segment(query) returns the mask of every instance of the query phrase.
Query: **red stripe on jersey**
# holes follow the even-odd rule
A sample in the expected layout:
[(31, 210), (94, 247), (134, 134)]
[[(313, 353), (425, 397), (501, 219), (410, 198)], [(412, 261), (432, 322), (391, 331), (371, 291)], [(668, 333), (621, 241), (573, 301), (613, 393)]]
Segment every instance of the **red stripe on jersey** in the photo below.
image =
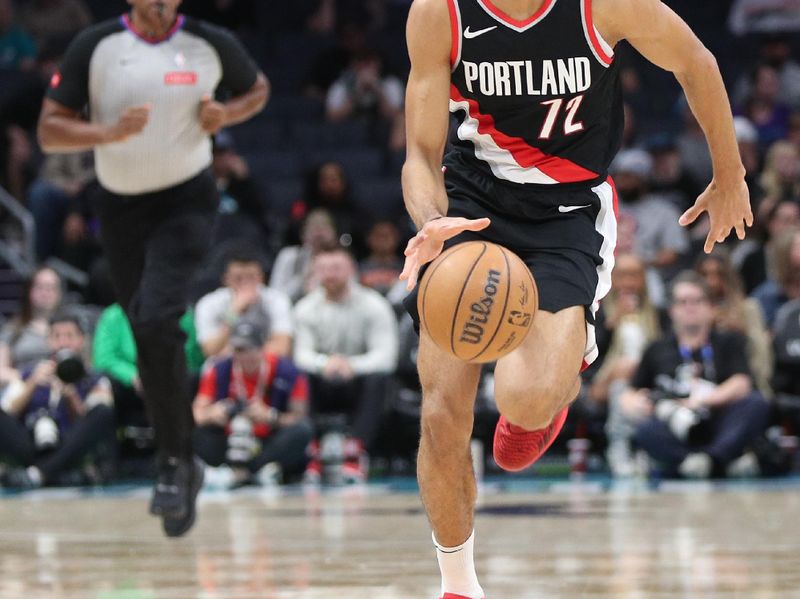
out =
[(492, 0), (481, 0), (485, 7), (498, 18), (516, 27), (524, 27), (530, 24), (536, 20), (549, 9), (550, 5), (556, 0), (545, 0), (540, 8), (530, 17), (524, 20), (518, 20), (511, 17), (493, 4)]
[(605, 64), (610, 65), (613, 61), (613, 56), (609, 56), (603, 48), (598, 39), (596, 31), (593, 22), (591, 8), (591, 0), (582, 0), (584, 9), (586, 31), (598, 56)]
[(455, 0), (447, 0), (450, 19), (451, 31), (451, 44), (450, 63), (451, 67), (455, 66), (458, 57), (460, 38), (460, 33), (458, 23), (458, 18), (457, 9), (455, 5)]
[(451, 98), (455, 101), (468, 103), (470, 116), (478, 121), (478, 132), (490, 136), (499, 147), (511, 153), (515, 161), (523, 168), (535, 167), (546, 175), (560, 183), (566, 183), (584, 181), (598, 178), (598, 174), (586, 169), (567, 159), (546, 154), (539, 149), (530, 145), (522, 138), (509, 136), (496, 129), (494, 119), (491, 115), (481, 113), (478, 103), (474, 100), (464, 98), (455, 86), (451, 84)]
[(607, 177), (607, 181), (611, 187), (612, 191), (613, 201), (613, 208), (615, 216), (618, 219), (619, 212), (618, 207), (618, 195), (616, 187), (614, 182), (611, 176)]

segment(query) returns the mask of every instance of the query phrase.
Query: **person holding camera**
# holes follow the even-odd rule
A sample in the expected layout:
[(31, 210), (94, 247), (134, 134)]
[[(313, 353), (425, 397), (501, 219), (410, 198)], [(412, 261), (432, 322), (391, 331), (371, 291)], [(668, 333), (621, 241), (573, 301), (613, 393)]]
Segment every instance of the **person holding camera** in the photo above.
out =
[(705, 280), (696, 272), (684, 271), (673, 280), (670, 291), (670, 313), (673, 331), (648, 345), (631, 382), (632, 388), (621, 396), (622, 409), (627, 416), (636, 422), (635, 442), (664, 467), (666, 474), (694, 478), (725, 475), (750, 444), (766, 427), (769, 405), (754, 387), (747, 358), (746, 339), (739, 333), (713, 330), (715, 314)]
[(196, 453), (210, 466), (232, 469), (229, 483), (238, 485), (253, 482), (267, 484), (278, 469), (288, 476), (302, 473), (307, 461), (306, 449), (312, 438), (312, 428), (307, 418), (308, 386), (305, 378), (289, 359), (264, 351), (265, 331), (257, 321), (240, 320), (232, 329), (230, 339), (234, 356), (214, 362), (203, 374), (193, 408), (196, 425), (194, 441)]
[(84, 458), (104, 442), (113, 443), (114, 433), (113, 398), (108, 379), (88, 369), (83, 358), (85, 337), (80, 320), (76, 316), (66, 313), (57, 313), (51, 318), (48, 339), (51, 357), (24, 371), (20, 380), (8, 386), (0, 401), (0, 454), (23, 467), (9, 470), (4, 477), (4, 484), (15, 487), (30, 488), (57, 483), (61, 474), (80, 465)]

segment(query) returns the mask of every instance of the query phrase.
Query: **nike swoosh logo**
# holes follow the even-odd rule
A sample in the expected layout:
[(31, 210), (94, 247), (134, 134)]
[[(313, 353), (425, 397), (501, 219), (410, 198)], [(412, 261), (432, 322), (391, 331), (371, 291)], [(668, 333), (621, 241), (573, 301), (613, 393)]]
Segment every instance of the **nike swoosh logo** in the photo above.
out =
[(497, 28), (497, 26), (493, 26), (483, 29), (476, 31), (471, 31), (468, 25), (464, 32), (464, 37), (468, 39), (472, 39), (484, 34)]
[(560, 213), (566, 213), (574, 211), (579, 209), (591, 207), (591, 203), (587, 205), (567, 206), (561, 205), (557, 206)]

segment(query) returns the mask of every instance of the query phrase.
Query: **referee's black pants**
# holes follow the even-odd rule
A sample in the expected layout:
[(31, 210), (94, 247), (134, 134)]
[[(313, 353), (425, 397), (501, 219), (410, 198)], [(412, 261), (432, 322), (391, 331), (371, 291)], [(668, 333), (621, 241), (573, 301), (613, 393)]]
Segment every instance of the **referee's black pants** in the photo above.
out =
[(192, 400), (184, 350), (185, 336), (178, 323), (187, 306), (189, 286), (197, 269), (208, 251), (218, 203), (218, 193), (212, 172), (205, 170), (188, 181), (164, 190), (138, 195), (119, 195), (104, 189), (98, 203), (103, 248), (110, 264), (110, 273), (117, 297), (130, 322), (137, 345), (139, 375), (144, 391), (144, 398), (149, 418), (155, 429), (156, 443), (161, 457), (191, 458), (192, 452), (192, 433), (194, 425), (191, 406)]

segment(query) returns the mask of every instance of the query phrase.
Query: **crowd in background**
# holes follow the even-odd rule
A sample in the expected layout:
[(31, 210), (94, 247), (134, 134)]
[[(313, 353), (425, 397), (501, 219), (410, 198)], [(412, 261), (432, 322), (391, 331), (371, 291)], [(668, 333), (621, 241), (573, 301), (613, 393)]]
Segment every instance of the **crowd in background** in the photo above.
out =
[[(292, 480), (362, 482), (379, 463), (384, 471), (408, 471), (413, 461), (421, 396), (414, 368), (417, 337), (402, 310), (402, 248), (414, 231), (403, 210), (398, 173), (404, 156), (403, 83), (409, 71), (402, 34), (409, 0), (304, 0), (283, 6), (251, 0), (184, 0), (184, 12), (233, 28), (257, 58), (276, 92), (264, 115), (215, 136), (213, 167), (221, 197), (213, 247), (182, 320), (188, 365), (195, 378), (196, 451), (213, 469), (209, 479), (224, 486)], [(678, 218), (712, 180), (712, 167), (704, 136), (673, 79), (625, 48), (619, 50), (626, 117), (624, 146), (610, 168), (619, 194), (618, 241), (612, 291), (602, 304), (596, 324), (600, 358), (588, 371), (562, 441), (578, 439), (617, 476), (656, 473), (694, 478), (788, 472), (800, 410), (800, 68), (796, 35), (800, 20), (791, 2), (728, 1), (699, 6), (684, 0), (669, 2), (717, 56), (728, 87), (755, 220), (746, 240), (729, 239), (710, 255), (701, 253), (708, 222), (680, 228)], [(35, 143), (35, 125), (44, 90), (71, 38), (88, 24), (123, 13), (126, 3), (95, 0), (0, 0), (0, 187), (33, 217), (35, 267), (17, 292), (20, 307), (8, 310), (0, 338), (0, 483), (17, 487), (105, 480), (152, 447), (136, 366), (136, 349), (130, 327), (114, 296), (99, 245), (92, 198), (96, 187), (91, 152), (44, 156)], [(497, 414), (492, 397), (492, 368), (486, 367), (476, 403), (475, 438), (489, 447)], [(25, 233), (8, 207), (0, 207), (0, 231), (7, 252), (22, 251)], [(585, 469), (583, 449), (570, 452), (574, 468)]]

